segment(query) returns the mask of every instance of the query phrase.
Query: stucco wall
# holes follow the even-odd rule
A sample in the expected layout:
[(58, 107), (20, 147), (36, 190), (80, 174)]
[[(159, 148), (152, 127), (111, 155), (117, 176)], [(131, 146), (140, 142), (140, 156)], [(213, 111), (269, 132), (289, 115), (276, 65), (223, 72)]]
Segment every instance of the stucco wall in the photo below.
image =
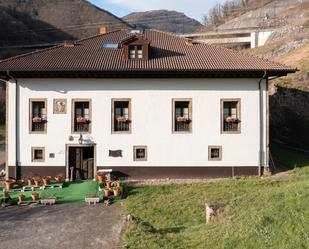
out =
[[(64, 166), (66, 162), (65, 147), (69, 143), (77, 144), (78, 134), (72, 135), (76, 138), (74, 142), (68, 141), (71, 134), (71, 99), (76, 98), (92, 98), (92, 133), (84, 136), (97, 144), (97, 166), (105, 167), (120, 166), (238, 166), (259, 166), (259, 102), (258, 79), (98, 79), (19, 79), (20, 89), (20, 165), (27, 166)], [(132, 134), (111, 134), (111, 102), (111, 98), (132, 98)], [(241, 134), (221, 134), (220, 129), (220, 98), (241, 98)], [(192, 98), (193, 106), (192, 134), (172, 134), (172, 98)], [(29, 134), (29, 98), (48, 98), (48, 123), (47, 134)], [(15, 98), (9, 98), (9, 165), (15, 165)], [(133, 162), (133, 145), (148, 145), (148, 162)], [(46, 151), (46, 163), (31, 163), (31, 146), (40, 147), (44, 146)], [(53, 114), (53, 98), (64, 98), (68, 99), (67, 114)], [(223, 148), (222, 161), (208, 161), (208, 145), (219, 145)], [(110, 149), (115, 150), (119, 149), (123, 150), (123, 158), (114, 158), (107, 156)], [(16, 86), (11, 82), (10, 87), (10, 96), (14, 96)], [(49, 153), (55, 153), (55, 158), (48, 158)], [(264, 90), (264, 103), (266, 94)]]

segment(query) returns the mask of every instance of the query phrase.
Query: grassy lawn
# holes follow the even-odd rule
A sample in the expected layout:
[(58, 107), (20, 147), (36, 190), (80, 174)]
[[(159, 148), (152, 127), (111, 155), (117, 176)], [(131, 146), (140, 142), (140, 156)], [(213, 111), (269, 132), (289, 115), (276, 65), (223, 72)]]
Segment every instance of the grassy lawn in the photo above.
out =
[[(255, 178), (246, 178), (230, 179), (205, 183), (184, 184), (180, 185), (142, 186), (135, 186), (131, 191), (126, 203), (126, 214), (133, 214), (136, 218), (125, 235), (124, 247), (135, 249), (143, 248), (151, 249), (160, 248), (173, 249), (238, 248), (272, 248), (276, 249), (291, 248), (309, 248), (309, 156), (299, 153), (291, 152), (276, 146), (272, 150), (277, 162), (282, 161), (284, 168), (294, 168), (285, 177)], [(209, 224), (205, 224), (205, 202), (215, 202), (223, 205), (216, 220)]]

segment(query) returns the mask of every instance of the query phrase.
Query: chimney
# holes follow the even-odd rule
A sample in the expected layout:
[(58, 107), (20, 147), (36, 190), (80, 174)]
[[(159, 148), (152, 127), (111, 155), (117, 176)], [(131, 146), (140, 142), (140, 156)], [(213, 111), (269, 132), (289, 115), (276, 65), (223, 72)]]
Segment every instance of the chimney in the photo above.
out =
[(106, 34), (108, 31), (108, 27), (100, 27), (99, 32), (99, 34)]

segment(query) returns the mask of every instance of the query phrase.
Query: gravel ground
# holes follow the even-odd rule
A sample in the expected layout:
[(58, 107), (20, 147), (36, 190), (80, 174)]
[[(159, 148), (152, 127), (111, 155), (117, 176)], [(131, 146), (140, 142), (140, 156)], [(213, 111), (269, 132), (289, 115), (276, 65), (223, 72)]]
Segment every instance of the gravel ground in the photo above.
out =
[(103, 204), (88, 206), (89, 205), (67, 204), (53, 206), (17, 207), (18, 206), (4, 208), (0, 208), (0, 248), (10, 249), (21, 248), (26, 249), (30, 248), (53, 249), (66, 249), (70, 248), (79, 249), (103, 249), (108, 248), (112, 249), (121, 248), (121, 236), (126, 224), (125, 218), (122, 215), (122, 206), (118, 205), (114, 205), (107, 207)]

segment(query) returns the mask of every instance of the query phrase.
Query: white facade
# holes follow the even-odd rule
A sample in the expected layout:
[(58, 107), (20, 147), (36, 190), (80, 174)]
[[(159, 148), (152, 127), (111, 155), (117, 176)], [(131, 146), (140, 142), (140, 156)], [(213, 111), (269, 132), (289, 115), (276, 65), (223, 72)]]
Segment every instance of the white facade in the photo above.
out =
[[(259, 157), (260, 149), (259, 79), (18, 79), (20, 96), (19, 129), (19, 165), (24, 167), (35, 166), (66, 166), (67, 157), (66, 152), (66, 144), (78, 144), (79, 134), (72, 134), (71, 127), (71, 117), (72, 99), (79, 99), (84, 98), (92, 100), (92, 132), (83, 136), (96, 144), (96, 165), (100, 167), (122, 167), (141, 166), (172, 167), (195, 166), (199, 167), (246, 166), (256, 167), (260, 165)], [(111, 98), (131, 98), (132, 108), (132, 134), (113, 134), (111, 130)], [(220, 100), (238, 97), (241, 101), (241, 134), (221, 134), (220, 121)], [(185, 134), (176, 134), (172, 132), (172, 98), (192, 98), (192, 132)], [(29, 99), (47, 98), (47, 134), (29, 134)], [(8, 166), (14, 166), (16, 161), (15, 124), (15, 83), (11, 82), (9, 84), (8, 123)], [(263, 99), (263, 153), (267, 152), (266, 105), (267, 96), (265, 80), (262, 85)], [(133, 149), (134, 145), (146, 145), (148, 149), (148, 161), (133, 161)], [(31, 159), (31, 147), (45, 147), (45, 162), (35, 164)], [(55, 98), (67, 99), (67, 114), (53, 114), (53, 102)], [(208, 161), (208, 149), (210, 145), (217, 146), (222, 146), (222, 161)], [(109, 150), (123, 150), (123, 157), (117, 158), (109, 157)], [(55, 153), (55, 158), (49, 158), (49, 153)], [(74, 137), (74, 141), (69, 141), (70, 134)], [(265, 165), (265, 157), (262, 165)]]

